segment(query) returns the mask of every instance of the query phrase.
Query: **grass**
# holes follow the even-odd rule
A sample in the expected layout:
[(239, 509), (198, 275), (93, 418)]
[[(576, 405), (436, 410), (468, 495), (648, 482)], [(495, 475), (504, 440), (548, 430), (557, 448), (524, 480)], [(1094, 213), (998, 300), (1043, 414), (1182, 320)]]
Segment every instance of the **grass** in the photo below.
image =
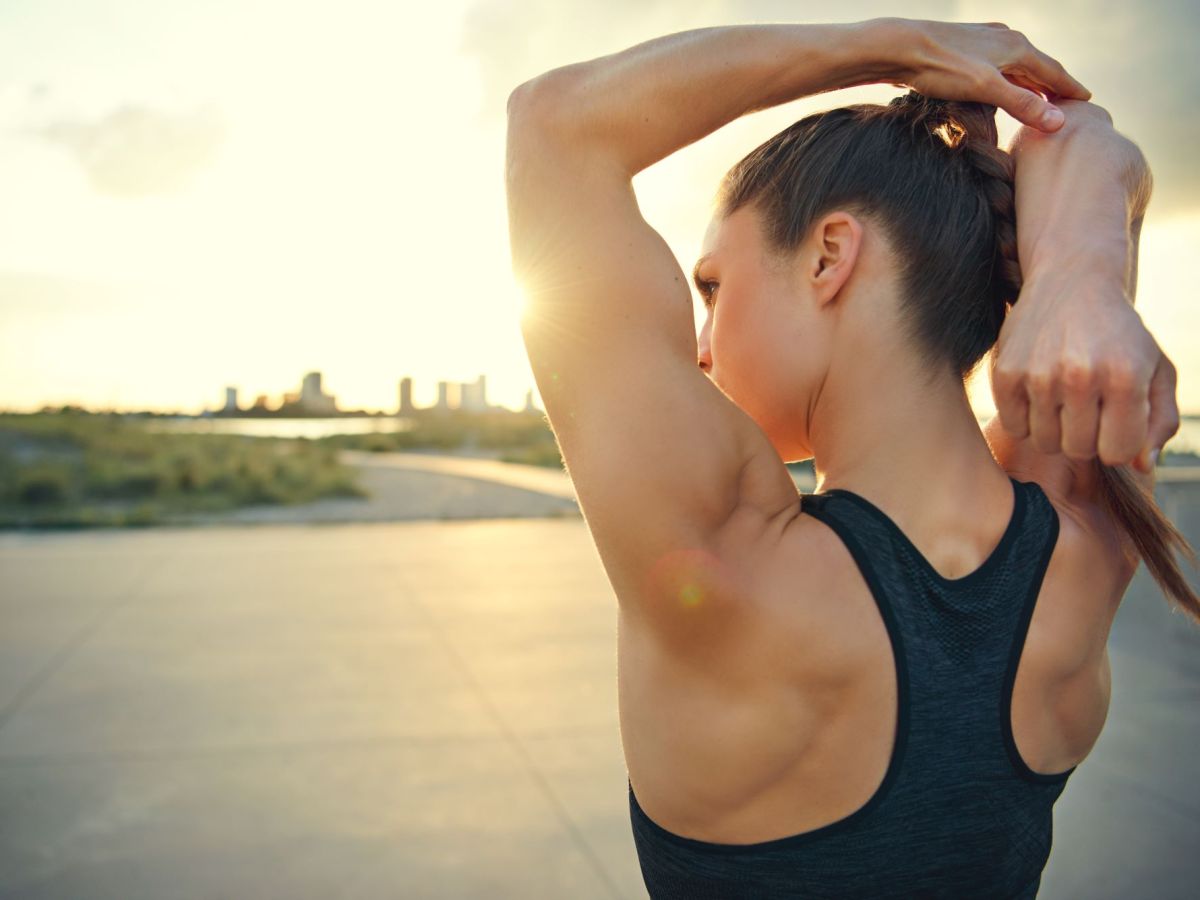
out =
[(324, 497), (365, 496), (353, 470), (339, 463), (335, 448), (315, 441), (249, 437), (215, 434), (173, 434), (146, 430), (141, 419), (119, 415), (66, 411), (54, 413), (0, 414), (0, 527), (63, 528), (152, 525), (177, 512), (217, 511), (258, 504), (300, 504)]

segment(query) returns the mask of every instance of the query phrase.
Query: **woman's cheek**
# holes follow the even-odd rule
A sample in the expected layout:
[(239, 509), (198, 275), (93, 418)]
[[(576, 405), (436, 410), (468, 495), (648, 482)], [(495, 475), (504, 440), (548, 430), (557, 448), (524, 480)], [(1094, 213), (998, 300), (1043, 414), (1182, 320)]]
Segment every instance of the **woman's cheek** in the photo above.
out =
[(751, 330), (743, 330), (735, 333), (731, 330), (725, 333), (721, 347), (713, 346), (714, 361), (718, 361), (716, 367), (720, 374), (720, 387), (743, 409), (757, 419), (771, 404), (773, 378), (771, 373), (770, 354), (764, 343), (766, 337)]

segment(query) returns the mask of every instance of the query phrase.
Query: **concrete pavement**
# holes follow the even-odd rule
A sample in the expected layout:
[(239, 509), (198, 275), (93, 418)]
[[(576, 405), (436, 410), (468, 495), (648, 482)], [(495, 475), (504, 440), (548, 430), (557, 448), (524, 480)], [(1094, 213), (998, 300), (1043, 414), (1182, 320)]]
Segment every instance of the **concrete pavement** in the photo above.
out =
[(0, 667), (0, 897), (81, 898), (614, 898), (639, 896), (640, 881), (626, 819), (624, 770), (616, 715), (615, 613), (598, 560), (580, 520), (232, 528), (0, 537), (3, 589)]

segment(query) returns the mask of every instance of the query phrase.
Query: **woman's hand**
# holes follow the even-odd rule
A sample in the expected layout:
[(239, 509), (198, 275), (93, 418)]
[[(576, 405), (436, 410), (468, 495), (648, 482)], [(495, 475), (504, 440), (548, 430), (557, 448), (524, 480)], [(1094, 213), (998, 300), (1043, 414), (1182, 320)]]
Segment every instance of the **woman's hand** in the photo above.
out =
[(1048, 100), (1059, 96), (1089, 101), (1091, 93), (1056, 60), (1034, 47), (1023, 34), (1000, 23), (952, 23), (887, 17), (879, 21), (882, 27), (896, 30), (895, 46), (902, 47), (899, 73), (888, 81), (940, 99), (991, 103), (1023, 123), (1049, 133), (1058, 130), (1064, 122), (1063, 114)]
[(1045, 270), (1025, 281), (1019, 298), (1005, 318), (991, 362), (992, 388), (998, 414), (1007, 431), (1017, 438), (1030, 437), (1037, 449), (1046, 454), (1062, 453), (1077, 462), (1096, 457), (1105, 465), (1131, 464), (1146, 473), (1155, 466), (1157, 452), (1179, 428), (1180, 420), (1176, 399), (1176, 368), (1144, 325), (1122, 286), (1112, 277), (1065, 268)]

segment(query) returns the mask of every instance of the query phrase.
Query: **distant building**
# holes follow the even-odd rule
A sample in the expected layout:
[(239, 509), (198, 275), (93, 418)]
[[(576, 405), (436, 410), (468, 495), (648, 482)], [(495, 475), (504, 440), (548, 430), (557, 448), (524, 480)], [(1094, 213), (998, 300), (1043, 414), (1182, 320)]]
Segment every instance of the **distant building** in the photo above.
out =
[(320, 414), (328, 414), (337, 412), (336, 398), (331, 394), (326, 394), (322, 388), (322, 374), (318, 371), (313, 371), (305, 374), (300, 393), (299, 401), (305, 412)]
[(258, 394), (252, 407), (252, 410), (269, 410), (269, 398), (267, 394)]
[(238, 411), (238, 390), (236, 386), (227, 386), (225, 389), (225, 403), (222, 412), (229, 413), (234, 413)]
[(541, 413), (540, 409), (534, 405), (533, 398), (533, 390), (530, 389), (526, 392), (523, 412), (530, 413)]
[(459, 405), (462, 410), (472, 412), (483, 412), (487, 410), (486, 393), (486, 376), (481, 375), (472, 383), (460, 383), (461, 400)]
[(442, 380), (437, 383), (437, 402), (434, 408), (440, 412), (445, 412), (460, 406), (461, 384)]
[(411, 377), (405, 377), (399, 381), (399, 398), (398, 415), (406, 415), (416, 411), (412, 401), (412, 395), (413, 381)]

